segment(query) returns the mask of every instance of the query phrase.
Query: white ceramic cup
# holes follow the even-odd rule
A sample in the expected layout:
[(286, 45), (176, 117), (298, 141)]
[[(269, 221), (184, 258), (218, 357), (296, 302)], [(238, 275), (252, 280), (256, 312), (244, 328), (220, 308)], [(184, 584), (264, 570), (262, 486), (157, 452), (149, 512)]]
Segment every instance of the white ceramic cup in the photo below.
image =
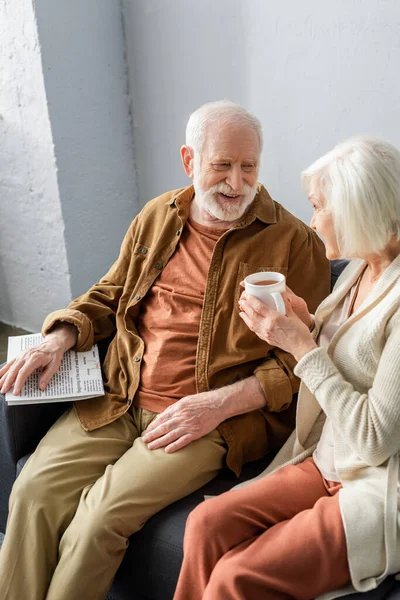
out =
[[(284, 301), (281, 295), (286, 289), (285, 277), (282, 273), (266, 271), (264, 272), (258, 272), (247, 276), (244, 280), (245, 289), (247, 293), (256, 297), (269, 307), (284, 315), (286, 314), (286, 311)], [(268, 281), (268, 284), (262, 285), (259, 284), (264, 281)]]

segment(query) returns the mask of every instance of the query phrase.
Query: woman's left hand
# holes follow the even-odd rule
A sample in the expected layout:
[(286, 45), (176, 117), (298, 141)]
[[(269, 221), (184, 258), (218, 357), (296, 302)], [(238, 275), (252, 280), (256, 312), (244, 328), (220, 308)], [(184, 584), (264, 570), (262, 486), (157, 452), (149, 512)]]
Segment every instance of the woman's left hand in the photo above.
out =
[(240, 297), (239, 304), (241, 310), (240, 315), (250, 329), (261, 339), (265, 341), (272, 346), (276, 346), (292, 354), (298, 362), (304, 355), (317, 346), (308, 328), (295, 313), (292, 308), (289, 294), (282, 293), (286, 309), (286, 315), (282, 315), (275, 310), (271, 309), (260, 300), (244, 291)]

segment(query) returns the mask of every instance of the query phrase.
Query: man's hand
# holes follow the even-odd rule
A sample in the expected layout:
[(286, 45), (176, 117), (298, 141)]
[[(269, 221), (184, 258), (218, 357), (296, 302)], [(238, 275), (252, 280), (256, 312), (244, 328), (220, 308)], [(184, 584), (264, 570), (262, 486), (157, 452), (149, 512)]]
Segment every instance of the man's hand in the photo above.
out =
[(264, 407), (266, 402), (264, 394), (256, 377), (252, 376), (236, 383), (214, 390), (187, 396), (170, 406), (156, 417), (148, 427), (142, 437), (150, 450), (165, 447), (165, 452), (170, 453), (180, 449), (197, 439), (206, 435), (217, 427), (221, 422), (234, 415), (241, 414)]
[(42, 391), (46, 388), (52, 377), (56, 373), (60, 366), (64, 353), (75, 345), (78, 337), (78, 329), (73, 325), (67, 324), (63, 324), (46, 336), (44, 340), (39, 346), (25, 350), (12, 361), (6, 364), (0, 371), (0, 389), (1, 393), (6, 394), (14, 385), (13, 392), (14, 395), (19, 395), (26, 380), (36, 369), (41, 369), (39, 377), (39, 387)]
[(219, 390), (215, 390), (185, 397), (170, 406), (163, 412), (158, 415), (147, 428), (142, 438), (150, 450), (164, 447), (167, 453), (173, 452), (206, 435), (217, 427), (224, 419), (220, 406), (221, 401), (218, 395)]

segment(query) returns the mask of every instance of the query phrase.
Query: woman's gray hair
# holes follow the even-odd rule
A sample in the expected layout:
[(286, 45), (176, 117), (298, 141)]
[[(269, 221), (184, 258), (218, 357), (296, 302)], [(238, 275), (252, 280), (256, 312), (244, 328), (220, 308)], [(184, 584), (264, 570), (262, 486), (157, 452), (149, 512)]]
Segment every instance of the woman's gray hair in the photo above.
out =
[(392, 238), (400, 240), (400, 152), (392, 145), (387, 142), (371, 136), (357, 136), (339, 144), (332, 150), (312, 164), (301, 176), (304, 189), (309, 190), (311, 181), (317, 184), (319, 192), (326, 198), (327, 208), (331, 210), (339, 249), (342, 257), (362, 257), (370, 253), (380, 253)]
[(200, 156), (205, 138), (205, 132), (208, 125), (220, 125), (229, 124), (236, 122), (248, 125), (254, 129), (258, 137), (261, 153), (263, 142), (262, 128), (259, 120), (251, 113), (238, 104), (225, 100), (212, 102), (203, 105), (190, 115), (186, 129), (186, 145), (192, 148), (196, 154)]

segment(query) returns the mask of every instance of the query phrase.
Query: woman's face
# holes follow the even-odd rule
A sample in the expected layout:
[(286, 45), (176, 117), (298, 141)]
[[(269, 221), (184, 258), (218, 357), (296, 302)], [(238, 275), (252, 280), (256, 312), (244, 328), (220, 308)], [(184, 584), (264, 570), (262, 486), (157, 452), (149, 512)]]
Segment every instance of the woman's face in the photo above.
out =
[(310, 223), (310, 227), (318, 233), (324, 241), (326, 248), (326, 255), (329, 260), (340, 258), (340, 254), (337, 242), (331, 210), (327, 206), (326, 199), (319, 189), (318, 182), (312, 181), (311, 180), (308, 198), (313, 207), (313, 216)]

